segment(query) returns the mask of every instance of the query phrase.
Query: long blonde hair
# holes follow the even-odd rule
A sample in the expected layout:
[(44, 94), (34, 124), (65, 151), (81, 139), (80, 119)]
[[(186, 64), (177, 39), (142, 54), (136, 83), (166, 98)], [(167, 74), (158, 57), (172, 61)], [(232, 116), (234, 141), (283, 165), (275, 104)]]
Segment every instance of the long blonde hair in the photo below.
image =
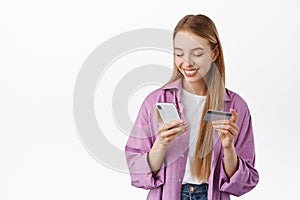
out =
[[(213, 145), (213, 129), (211, 123), (203, 120), (204, 116), (208, 109), (218, 110), (222, 109), (224, 103), (225, 81), (225, 67), (223, 53), (217, 30), (212, 20), (206, 16), (201, 14), (197, 15), (188, 15), (182, 18), (176, 26), (174, 31), (173, 38), (173, 42), (176, 35), (179, 31), (187, 31), (195, 34), (209, 41), (209, 43), (212, 50), (218, 47), (219, 53), (217, 59), (213, 62), (209, 72), (205, 75), (204, 79), (206, 84), (207, 90), (207, 94), (206, 101), (201, 117), (201, 125), (199, 131), (196, 147), (196, 149), (192, 163), (192, 170), (195, 176), (200, 180), (204, 181), (208, 181), (210, 173)], [(168, 83), (172, 82), (181, 77), (182, 75), (177, 68), (174, 61), (174, 68), (172, 76)]]

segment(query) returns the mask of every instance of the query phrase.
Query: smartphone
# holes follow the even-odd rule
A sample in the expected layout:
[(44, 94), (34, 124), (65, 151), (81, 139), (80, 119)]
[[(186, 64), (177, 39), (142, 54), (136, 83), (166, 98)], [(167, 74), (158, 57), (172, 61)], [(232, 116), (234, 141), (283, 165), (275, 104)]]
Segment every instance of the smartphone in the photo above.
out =
[(163, 122), (163, 123), (167, 123), (174, 120), (179, 120), (180, 118), (178, 111), (175, 104), (174, 103), (158, 102), (157, 101), (156, 106), (157, 108), (161, 118)]
[(232, 113), (230, 112), (226, 112), (214, 110), (208, 110), (205, 115), (204, 118), (204, 120), (209, 121), (219, 120), (230, 119), (232, 115)]

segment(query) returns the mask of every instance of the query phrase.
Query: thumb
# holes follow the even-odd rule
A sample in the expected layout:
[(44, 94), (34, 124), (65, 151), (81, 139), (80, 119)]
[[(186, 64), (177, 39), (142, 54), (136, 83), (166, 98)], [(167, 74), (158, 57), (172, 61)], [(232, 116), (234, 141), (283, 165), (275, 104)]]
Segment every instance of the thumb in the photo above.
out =
[(235, 123), (236, 123), (237, 119), (238, 119), (238, 115), (234, 109), (232, 108), (231, 107), (230, 111), (232, 114), (231, 119), (230, 120)]

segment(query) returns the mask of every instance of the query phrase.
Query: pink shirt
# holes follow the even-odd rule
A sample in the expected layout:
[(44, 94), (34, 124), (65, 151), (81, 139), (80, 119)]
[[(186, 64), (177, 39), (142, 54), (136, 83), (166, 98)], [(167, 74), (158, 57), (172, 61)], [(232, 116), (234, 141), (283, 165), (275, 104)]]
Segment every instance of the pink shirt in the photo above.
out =
[[(128, 140), (125, 149), (126, 157), (131, 177), (131, 182), (133, 186), (149, 190), (147, 200), (180, 200), (181, 196), (181, 188), (185, 170), (189, 148), (189, 131), (175, 138), (169, 145), (165, 157), (163, 165), (154, 177), (147, 159), (147, 156), (156, 138), (158, 125), (155, 114), (155, 106), (156, 102), (172, 102), (176, 104), (181, 117), (185, 123), (189, 123), (183, 113), (183, 106), (180, 98), (182, 82), (181, 77), (179, 79), (154, 91), (148, 95), (142, 104)], [(235, 146), (238, 157), (238, 168), (234, 175), (229, 179), (226, 174), (223, 165), (223, 149), (217, 132), (214, 132), (214, 143), (212, 167), (209, 181), (208, 200), (229, 200), (231, 195), (239, 196), (251, 190), (257, 185), (259, 178), (258, 173), (254, 167), (255, 161), (254, 139), (252, 129), (251, 116), (246, 103), (238, 94), (226, 89), (224, 110), (229, 111), (232, 107), (238, 114), (237, 124), (239, 127), (239, 132), (235, 139)]]

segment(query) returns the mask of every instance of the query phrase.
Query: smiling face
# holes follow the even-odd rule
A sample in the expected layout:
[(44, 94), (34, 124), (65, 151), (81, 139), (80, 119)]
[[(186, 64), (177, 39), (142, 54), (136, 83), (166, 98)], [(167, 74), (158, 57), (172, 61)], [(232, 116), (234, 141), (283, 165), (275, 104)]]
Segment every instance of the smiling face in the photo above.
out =
[(211, 50), (210, 46), (209, 41), (197, 35), (187, 31), (180, 31), (175, 35), (174, 42), (174, 47), (175, 65), (180, 72), (184, 75), (184, 81), (185, 81), (191, 84), (199, 82), (203, 82), (202, 78), (206, 75), (209, 70), (211, 66), (211, 63), (215, 61), (218, 55), (218, 48)]

